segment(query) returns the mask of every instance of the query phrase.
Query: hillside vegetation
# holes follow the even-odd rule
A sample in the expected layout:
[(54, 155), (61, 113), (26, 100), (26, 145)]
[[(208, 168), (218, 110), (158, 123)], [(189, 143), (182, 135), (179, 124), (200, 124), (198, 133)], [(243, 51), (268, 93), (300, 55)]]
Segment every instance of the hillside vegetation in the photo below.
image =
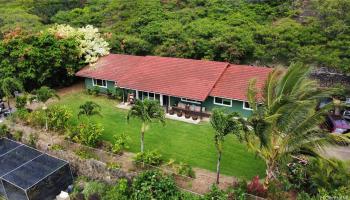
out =
[(350, 73), (350, 11), (350, 1), (346, 0), (224, 0), (139, 0), (132, 1), (118, 0), (50, 0), (46, 1), (28, 0), (16, 0), (8, 1), (0, 0), (0, 31), (5, 39), (7, 34), (20, 26), (21, 34), (37, 33), (56, 23), (67, 24), (76, 27), (91, 25), (99, 28), (109, 43), (113, 53), (119, 53), (141, 55), (154, 55), (213, 60), (248, 64), (272, 66), (277, 65), (288, 65), (292, 62), (300, 62), (314, 66), (335, 68), (346, 73)]

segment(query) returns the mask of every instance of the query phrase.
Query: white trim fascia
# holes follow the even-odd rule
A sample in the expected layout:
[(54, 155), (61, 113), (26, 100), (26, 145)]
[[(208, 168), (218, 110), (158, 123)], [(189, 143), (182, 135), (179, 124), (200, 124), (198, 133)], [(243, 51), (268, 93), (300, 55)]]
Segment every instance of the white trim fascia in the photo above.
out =
[[(197, 101), (190, 99), (192, 100), (187, 100), (188, 98), (181, 98), (181, 101), (190, 103), (199, 104), (200, 106), (201, 102)], [(187, 99), (185, 100), (183, 99)]]

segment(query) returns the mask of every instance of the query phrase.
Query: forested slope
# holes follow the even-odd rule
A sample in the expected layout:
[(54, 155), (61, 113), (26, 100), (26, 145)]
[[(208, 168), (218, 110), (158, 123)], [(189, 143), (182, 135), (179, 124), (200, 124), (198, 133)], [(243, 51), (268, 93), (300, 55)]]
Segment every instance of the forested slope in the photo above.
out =
[[(80, 27), (90, 24), (99, 27), (110, 44), (111, 52), (141, 55), (154, 55), (214, 60), (259, 65), (289, 65), (289, 63), (299, 61), (314, 66), (324, 66), (338, 69), (349, 74), (350, 68), (350, 1), (346, 0), (237, 0), (137, 0), (133, 1), (117, 0), (52, 0), (48, 1), (26, 0), (1, 1), (0, 15), (0, 31), (5, 34), (19, 26), (24, 33), (36, 33), (55, 23), (64, 24)], [(308, 10), (305, 15), (305, 6)]]

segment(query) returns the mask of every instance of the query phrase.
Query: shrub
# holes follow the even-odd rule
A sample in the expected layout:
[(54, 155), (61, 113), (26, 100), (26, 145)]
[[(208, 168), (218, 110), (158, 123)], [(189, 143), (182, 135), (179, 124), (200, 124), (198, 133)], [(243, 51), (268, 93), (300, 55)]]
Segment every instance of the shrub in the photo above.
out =
[(102, 199), (105, 200), (129, 200), (130, 187), (128, 187), (128, 183), (126, 179), (120, 179), (116, 185), (112, 187), (108, 190), (107, 190), (105, 195), (104, 195)]
[(18, 108), (16, 112), (12, 114), (12, 116), (14, 120), (18, 120), (22, 121), (27, 122), (28, 119), (30, 114), (27, 109), (23, 108), (19, 109)]
[(192, 168), (189, 164), (183, 163), (181, 162), (178, 167), (177, 169), (177, 173), (181, 175), (187, 176), (193, 178), (195, 178), (195, 173)]
[(92, 95), (92, 89), (91, 88), (87, 88), (85, 91), (86, 94), (91, 95)]
[(34, 133), (31, 133), (29, 136), (28, 143), (30, 146), (35, 148), (38, 140), (38, 135)]
[(0, 137), (8, 137), (10, 135), (10, 131), (8, 127), (6, 126), (8, 125), (3, 124), (1, 125), (0, 126)]
[(76, 126), (72, 127), (68, 130), (67, 135), (70, 138), (74, 141), (88, 146), (95, 147), (101, 139), (102, 131), (103, 133), (103, 128), (101, 124), (97, 124), (93, 122), (83, 122)]
[(117, 99), (118, 98), (117, 95), (116, 90), (108, 89), (107, 89), (106, 93), (108, 98), (111, 99)]
[(112, 170), (116, 170), (121, 168), (120, 164), (115, 162), (108, 162), (107, 164), (106, 162), (107, 169)]
[(124, 150), (129, 148), (128, 143), (130, 141), (130, 137), (129, 137), (124, 133), (120, 134), (122, 135), (114, 136), (114, 140), (115, 140), (112, 148), (112, 152), (118, 154), (122, 153)]
[(39, 127), (43, 127), (45, 126), (45, 122), (46, 116), (44, 112), (45, 111), (39, 110), (38, 110), (31, 112), (28, 116), (27, 120), (28, 124), (31, 124), (29, 125)]
[(311, 183), (312, 193), (315, 193), (322, 190), (329, 192), (334, 191), (340, 188), (344, 187), (348, 187), (350, 184), (350, 174), (348, 169), (343, 162), (338, 160), (332, 159), (331, 160), (313, 159), (307, 167), (307, 172), (309, 175)]
[(91, 90), (91, 94), (95, 96), (98, 96), (100, 93), (100, 87), (98, 86), (94, 86)]
[(174, 181), (171, 177), (163, 175), (159, 171), (149, 170), (151, 171), (146, 171), (138, 175), (134, 180), (132, 185), (133, 187), (133, 193), (132, 195), (134, 199), (157, 199), (161, 200), (166, 199), (172, 199), (178, 195), (178, 190)]
[(267, 195), (267, 189), (262, 185), (264, 184), (261, 184), (259, 180), (259, 176), (255, 176), (255, 178), (254, 176), (252, 180), (247, 186), (247, 191), (250, 195), (251, 194), (261, 197), (266, 197)]
[(87, 150), (81, 149), (74, 151), (75, 154), (82, 159), (97, 159), (97, 156), (92, 152)]
[(202, 198), (205, 200), (226, 200), (228, 199), (228, 195), (226, 191), (219, 189), (217, 185), (212, 185), (210, 192), (209, 192)]
[(65, 106), (62, 106), (57, 105), (50, 107), (47, 112), (48, 122), (49, 127), (56, 131), (61, 130), (61, 131), (65, 130), (68, 125), (68, 121), (70, 120), (72, 116), (72, 112)]
[(144, 167), (145, 165), (152, 166), (159, 166), (161, 165), (163, 161), (162, 157), (160, 153), (156, 151), (147, 151), (145, 152), (141, 152), (135, 155), (137, 156), (134, 157), (134, 161), (137, 166), (139, 166)]
[(90, 182), (87, 182), (85, 186), (83, 191), (82, 192), (85, 198), (85, 199), (89, 199), (90, 197), (94, 195), (98, 195), (100, 197), (104, 196), (106, 189), (107, 185), (100, 182), (94, 181)]
[(17, 109), (21, 109), (25, 108), (28, 99), (26, 95), (21, 95), (23, 96), (17, 96), (16, 99), (16, 107)]
[(64, 147), (61, 145), (57, 144), (53, 144), (50, 149), (54, 151), (64, 150)]
[(18, 130), (14, 132), (13, 135), (14, 140), (19, 141), (21, 141), (23, 136), (23, 132), (22, 131), (18, 131)]

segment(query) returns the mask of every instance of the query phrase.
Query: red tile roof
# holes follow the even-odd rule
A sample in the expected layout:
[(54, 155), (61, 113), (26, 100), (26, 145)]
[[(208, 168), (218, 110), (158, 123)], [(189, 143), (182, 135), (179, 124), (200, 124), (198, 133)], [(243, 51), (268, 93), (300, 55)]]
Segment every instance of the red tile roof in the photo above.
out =
[(127, 74), (120, 79), (117, 85), (121, 87), (139, 90), (143, 91), (154, 92), (172, 96), (182, 97), (200, 101), (204, 101), (207, 97), (215, 84), (228, 65), (229, 63), (200, 60), (187, 59), (163, 57), (151, 56), (146, 56), (139, 64), (138, 66), (129, 70)]
[(160, 93), (166, 95), (181, 97), (200, 101), (204, 101), (209, 96), (214, 96), (240, 100), (246, 100), (246, 93), (249, 81), (254, 78), (257, 79), (257, 87), (261, 88), (272, 69), (263, 67), (258, 67), (242, 65), (234, 65), (224, 62), (175, 58), (152, 56), (138, 56), (114, 54), (109, 55), (101, 58), (92, 66), (88, 66), (76, 73), (77, 76), (116, 81), (119, 87), (150, 92)]
[(76, 76), (93, 78), (114, 81), (118, 81), (122, 76), (126, 75), (128, 70), (132, 68), (137, 66), (140, 61), (140, 60), (144, 58), (143, 56), (124, 55), (118, 54), (110, 54), (108, 55), (100, 58), (97, 62), (92, 65), (89, 65), (85, 67), (76, 73)]
[(222, 97), (231, 99), (242, 100), (247, 101), (246, 93), (247, 95), (248, 84), (251, 79), (256, 79), (256, 84), (257, 88), (261, 89), (263, 87), (268, 75), (272, 70), (271, 68), (261, 67), (248, 66), (244, 65), (236, 65), (230, 64), (230, 65), (216, 84), (210, 94), (210, 96)]

